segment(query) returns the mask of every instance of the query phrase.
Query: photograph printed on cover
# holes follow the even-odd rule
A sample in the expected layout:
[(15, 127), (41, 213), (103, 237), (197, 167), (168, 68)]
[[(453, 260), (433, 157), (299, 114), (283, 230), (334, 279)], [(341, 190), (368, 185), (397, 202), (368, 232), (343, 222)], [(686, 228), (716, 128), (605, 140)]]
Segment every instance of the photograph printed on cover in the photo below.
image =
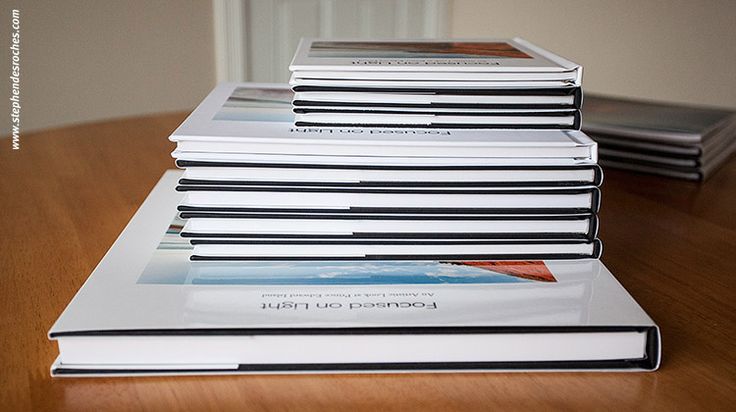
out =
[(278, 87), (236, 87), (225, 102), (215, 115), (212, 120), (242, 121), (283, 122), (293, 122), (294, 118), (291, 108), (291, 104), (293, 93), (290, 89)]
[(138, 279), (138, 284), (251, 285), (382, 285), (437, 284), (498, 284), (539, 282), (544, 283), (553, 283), (557, 280), (543, 261), (320, 261), (275, 261), (231, 263), (225, 262), (193, 262), (189, 260), (192, 248), (187, 239), (179, 236), (184, 224), (184, 220), (174, 219), (157, 248), (151, 260)]
[(437, 59), (474, 58), (532, 58), (531, 56), (505, 42), (369, 42), (347, 41), (314, 41), (309, 51), (309, 57), (327, 58), (398, 58), (402, 59), (411, 58)]

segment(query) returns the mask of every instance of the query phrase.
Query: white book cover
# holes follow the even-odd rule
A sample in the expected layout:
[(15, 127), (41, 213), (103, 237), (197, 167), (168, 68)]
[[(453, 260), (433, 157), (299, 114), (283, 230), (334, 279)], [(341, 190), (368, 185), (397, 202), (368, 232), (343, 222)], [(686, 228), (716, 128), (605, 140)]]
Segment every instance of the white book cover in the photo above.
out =
[(490, 212), (495, 210), (510, 211), (558, 211), (572, 213), (593, 213), (598, 210), (600, 199), (600, 190), (594, 187), (569, 189), (561, 188), (530, 188), (507, 190), (499, 189), (458, 191), (440, 190), (424, 191), (396, 190), (392, 191), (364, 189), (294, 188), (217, 187), (199, 186), (181, 186), (177, 189), (187, 192), (180, 204), (183, 206), (205, 208), (211, 207), (272, 210), (297, 210), (308, 211), (327, 210), (335, 212), (353, 210), (395, 210), (427, 212), (432, 211), (450, 211), (458, 213), (469, 210)]
[(473, 72), (451, 71), (433, 71), (429, 72), (403, 71), (356, 71), (322, 71), (318, 70), (298, 71), (292, 74), (290, 82), (296, 82), (309, 79), (357, 80), (394, 81), (394, 82), (413, 81), (474, 82), (507, 82), (530, 81), (559, 81), (574, 82), (577, 75), (576, 71), (550, 72)]
[(87, 376), (326, 372), (536, 370), (652, 370), (658, 368), (661, 350), (658, 327), (598, 260), (560, 261), (309, 261), (193, 262), (188, 259), (192, 246), (178, 235), (182, 222), (173, 220), (181, 194), (172, 190), (181, 173), (167, 172), (50, 330), (49, 338), (59, 343), (60, 355), (52, 367), (53, 376)]
[(447, 157), (425, 156), (404, 157), (390, 156), (371, 156), (357, 155), (353, 156), (319, 155), (294, 155), (251, 153), (199, 152), (177, 150), (172, 153), (172, 157), (176, 159), (176, 163), (179, 167), (200, 166), (216, 166), (241, 167), (247, 165), (265, 165), (292, 167), (334, 166), (349, 167), (398, 167), (402, 168), (451, 167), (508, 167), (513, 168), (521, 166), (530, 167), (591, 166), (597, 163), (597, 149), (590, 153), (596, 157), (585, 156), (577, 157), (475, 157)]
[(556, 80), (534, 81), (435, 81), (405, 80), (401, 81), (389, 80), (358, 80), (310, 79), (296, 78), (293, 74), (288, 83), (297, 91), (301, 87), (307, 86), (313, 88), (359, 88), (423, 90), (492, 90), (505, 89), (509, 90), (526, 89), (562, 89), (571, 87), (571, 82)]
[[(216, 88), (207, 97), (171, 136), (170, 140), (182, 144), (180, 151), (208, 152), (209, 143), (223, 145), (239, 144), (238, 152), (258, 154), (307, 154), (318, 155), (333, 154), (348, 155), (368, 150), (384, 154), (395, 149), (409, 153), (416, 149), (434, 155), (448, 151), (465, 152), (479, 148), (523, 148), (533, 153), (536, 149), (566, 151), (573, 157), (586, 157), (594, 162), (596, 157), (596, 143), (583, 133), (576, 131), (544, 130), (516, 131), (462, 130), (417, 128), (295, 127), (291, 103), (292, 92), (284, 85), (276, 85), (223, 83)], [(213, 146), (212, 151), (219, 150), (219, 146)]]
[(355, 186), (365, 187), (382, 186), (423, 188), (430, 187), (539, 186), (581, 186), (600, 185), (603, 178), (602, 169), (597, 166), (530, 166), (526, 167), (492, 166), (421, 167), (417, 166), (402, 167), (378, 166), (379, 165), (349, 167), (345, 166), (313, 165), (309, 167), (300, 166), (244, 164), (240, 167), (226, 166), (188, 166), (179, 184), (200, 184), (204, 183), (226, 185), (267, 185), (271, 184), (312, 186), (313, 185), (350, 187)]
[(596, 237), (597, 221), (593, 216), (582, 217), (572, 216), (564, 218), (496, 219), (472, 219), (468, 217), (452, 219), (434, 218), (430, 220), (414, 219), (387, 219), (365, 218), (355, 219), (324, 217), (315, 216), (310, 218), (257, 218), (246, 216), (239, 216), (233, 219), (232, 215), (226, 218), (189, 218), (183, 230), (191, 237), (215, 237), (211, 234), (218, 234), (230, 238), (267, 236), (289, 238), (299, 236), (309, 237), (338, 238), (353, 237), (370, 239), (382, 236), (389, 238), (417, 238), (430, 239), (434, 237), (441, 238), (496, 238), (523, 237), (528, 239), (537, 238), (581, 238)]
[(575, 83), (579, 85), (582, 73), (581, 66), (520, 38), (472, 40), (457, 39), (439, 40), (435, 39), (407, 40), (379, 40), (375, 41), (302, 38), (289, 68), (292, 72), (307, 71), (351, 71), (468, 72), (549, 73), (570, 72), (575, 74)]
[(451, 241), (437, 242), (384, 242), (379, 244), (370, 241), (354, 242), (304, 240), (282, 240), (260, 241), (241, 240), (201, 243), (194, 244), (191, 259), (202, 261), (248, 261), (285, 260), (293, 261), (308, 260), (342, 260), (368, 261), (436, 259), (447, 260), (509, 260), (532, 259), (576, 259), (599, 258), (601, 254), (601, 241), (581, 241), (567, 240), (563, 241), (502, 239), (503, 240), (476, 240), (464, 242)]
[[(222, 154), (229, 153), (274, 155), (315, 156), (327, 155), (331, 156), (364, 157), (423, 158), (431, 157), (464, 158), (508, 159), (535, 158), (547, 159), (552, 158), (582, 159), (592, 157), (591, 147), (582, 145), (559, 145), (549, 144), (545, 147), (537, 147), (530, 145), (525, 145), (523, 141), (496, 145), (474, 144), (458, 145), (427, 145), (423, 144), (407, 145), (342, 144), (338, 145), (297, 142), (290, 144), (255, 143), (238, 141), (218, 141), (186, 140), (177, 143), (177, 151), (186, 152)], [(517, 132), (507, 130), (498, 131), (512, 135)]]

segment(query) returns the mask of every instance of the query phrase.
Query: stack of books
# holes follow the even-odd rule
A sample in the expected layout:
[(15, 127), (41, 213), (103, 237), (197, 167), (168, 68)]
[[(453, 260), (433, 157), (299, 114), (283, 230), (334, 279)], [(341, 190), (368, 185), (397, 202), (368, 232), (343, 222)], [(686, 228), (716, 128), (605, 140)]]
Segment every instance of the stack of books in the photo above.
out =
[(736, 152), (736, 112), (729, 110), (661, 103), (637, 100), (611, 98), (602, 96), (586, 95), (584, 107), (584, 130), (599, 143), (600, 163), (604, 166), (691, 180), (704, 180)]
[[(595, 258), (600, 255), (596, 215), (600, 202), (601, 169), (596, 165), (596, 144), (580, 131), (476, 130), (326, 127), (295, 127), (291, 115), (291, 91), (284, 85), (227, 84), (219, 86), (170, 138), (177, 143), (176, 164), (186, 170), (176, 189), (185, 193), (179, 208), (187, 222), (181, 234), (194, 244), (193, 260), (330, 259), (507, 259)], [(197, 119), (218, 119), (224, 116), (243, 116), (236, 130), (219, 129)], [(219, 113), (225, 95), (226, 114)]]
[[(177, 189), (187, 193), (180, 207), (188, 221), (182, 234), (192, 239), (195, 260), (253, 260), (267, 258), (310, 259), (459, 259), (598, 258), (601, 247), (596, 237), (601, 173), (596, 164), (596, 145), (578, 130), (581, 67), (519, 39), (506, 42), (444, 43), (428, 42), (325, 42), (306, 39), (301, 42), (291, 67), (295, 70), (292, 91), (279, 86), (223, 85), (198, 110), (210, 113), (221, 105), (222, 95), (229, 95), (227, 106), (241, 106), (241, 113), (268, 110), (273, 118), (281, 101), (284, 111), (294, 109), (294, 118), (282, 112), (283, 122), (241, 124), (236, 133), (218, 135), (210, 124), (187, 120), (171, 137), (178, 143), (176, 157), (186, 172)], [(462, 70), (440, 65), (402, 66), (403, 70), (391, 71), (394, 66), (362, 64), (359, 59), (431, 59), (437, 56), (463, 60)], [(417, 96), (431, 99), (421, 112), (416, 105), (397, 103)], [(192, 153), (211, 157), (208, 163), (189, 163)], [(533, 123), (543, 119), (568, 119), (560, 123)], [(494, 65), (474, 58), (496, 57)], [(336, 96), (327, 107), (325, 93)], [(476, 77), (475, 81), (458, 80), (463, 76)], [(561, 130), (529, 130), (542, 127)]]
[[(521, 39), (479, 42), (393, 41), (367, 42), (302, 39), (290, 67), (292, 74), (290, 82), (295, 92), (294, 105), (296, 126), (332, 126), (336, 125), (394, 127), (535, 129), (579, 129), (582, 70), (580, 66)], [(415, 64), (419, 58), (424, 64)]]
[[(525, 118), (549, 110), (577, 112), (580, 67), (525, 42), (518, 40), (452, 44), (452, 53), (341, 58), (379, 74), (382, 67), (432, 65), (442, 68), (440, 80), (424, 75), (428, 83), (458, 82), (454, 67), (472, 67), (502, 85), (481, 89), (485, 96), (573, 96), (561, 103), (537, 105), (531, 101), (504, 120), (510, 128), (411, 127), (390, 115), (368, 128), (362, 121), (301, 126), (295, 92), (286, 85), (244, 83), (219, 85), (172, 135), (176, 165), (185, 171), (167, 172), (97, 269), (51, 330), (50, 337), (59, 341), (61, 355), (51, 370), (56, 376), (265, 372), (438, 371), (534, 369), (652, 370), (659, 366), (660, 353), (659, 329), (600, 262), (601, 244), (597, 237), (601, 179), (596, 143), (572, 125), (539, 131), (522, 126)], [(306, 47), (353, 50), (344, 43), (302, 42), (295, 58), (316, 58)], [(421, 41), (421, 48), (401, 43), (400, 51), (445, 48)], [(504, 110), (507, 103), (484, 103), (483, 111)], [(476, 96), (474, 89), (457, 93), (452, 87), (449, 96)], [(394, 107), (404, 117), (404, 108), (379, 100), (376, 107)], [(397, 91), (412, 80), (393, 79)], [(383, 51), (398, 43), (390, 42), (376, 48)], [(538, 74), (556, 73), (551, 81)]]

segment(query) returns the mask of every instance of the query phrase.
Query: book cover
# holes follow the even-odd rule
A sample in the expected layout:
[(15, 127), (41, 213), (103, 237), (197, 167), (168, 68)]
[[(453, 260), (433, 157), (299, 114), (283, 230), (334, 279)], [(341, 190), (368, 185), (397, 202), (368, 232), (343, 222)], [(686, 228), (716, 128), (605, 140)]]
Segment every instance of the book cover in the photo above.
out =
[(445, 40), (385, 40), (375, 41), (353, 40), (334, 40), (302, 38), (289, 68), (292, 72), (316, 70), (333, 71), (410, 71), (499, 72), (573, 72), (576, 83), (580, 81), (581, 70), (580, 66), (520, 38), (491, 40), (463, 40), (459, 39)]
[(407, 129), (331, 127), (307, 128), (295, 127), (291, 103), (293, 94), (286, 85), (249, 83), (224, 83), (217, 86), (182, 124), (175, 130), (169, 139), (175, 142), (197, 141), (216, 142), (234, 142), (258, 144), (289, 144), (362, 145), (396, 147), (411, 145), (454, 147), (470, 146), (477, 147), (520, 146), (544, 148), (549, 147), (578, 147), (594, 149), (595, 143), (583, 133), (570, 131), (550, 131), (542, 133), (535, 131), (523, 132), (519, 131), (491, 133), (481, 130), (456, 130), (419, 128)]
[[(171, 223), (182, 195), (173, 190), (181, 172), (167, 172), (49, 332), (50, 339), (58, 340), (61, 354), (51, 371), (57, 376), (81, 376), (158, 374), (431, 370), (436, 371), (545, 369), (650, 370), (659, 366), (659, 337), (656, 325), (598, 260), (563, 261), (374, 261), (318, 261), (306, 262), (262, 261), (233, 264), (226, 262), (192, 262), (187, 258), (193, 246), (177, 235), (181, 222)], [(299, 351), (286, 350), (297, 345)]]

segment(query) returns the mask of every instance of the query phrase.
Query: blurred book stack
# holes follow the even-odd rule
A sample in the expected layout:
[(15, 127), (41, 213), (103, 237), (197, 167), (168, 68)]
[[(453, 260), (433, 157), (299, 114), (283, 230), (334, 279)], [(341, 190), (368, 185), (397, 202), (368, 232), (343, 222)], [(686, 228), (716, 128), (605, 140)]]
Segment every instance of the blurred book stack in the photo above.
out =
[(586, 94), (583, 111), (584, 115), (583, 130), (599, 143), (600, 165), (691, 180), (702, 180), (708, 177), (736, 151), (736, 112), (727, 110), (614, 98)]

